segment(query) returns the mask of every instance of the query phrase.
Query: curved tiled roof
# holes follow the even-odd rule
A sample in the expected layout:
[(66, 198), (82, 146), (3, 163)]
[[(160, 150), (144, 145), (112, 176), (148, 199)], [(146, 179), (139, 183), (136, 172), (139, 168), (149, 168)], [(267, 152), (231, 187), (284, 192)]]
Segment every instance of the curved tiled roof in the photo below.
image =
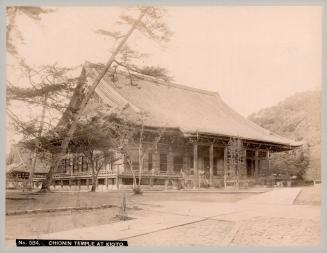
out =
[[(177, 128), (185, 134), (198, 133), (203, 133), (221, 136), (229, 136), (238, 137), (244, 139), (293, 146), (299, 146), (300, 144), (271, 132), (259, 126), (237, 113), (224, 102), (217, 92), (206, 91), (185, 86), (166, 82), (147, 76), (136, 74), (134, 85), (131, 85), (130, 80), (125, 73), (119, 73), (118, 81), (113, 83), (111, 74), (107, 73), (102, 80), (96, 89), (96, 93), (107, 105), (124, 107), (129, 106), (131, 111), (145, 113), (144, 122), (145, 126), (156, 127)], [(86, 62), (85, 67), (88, 84), (91, 84), (100, 71), (101, 67)]]

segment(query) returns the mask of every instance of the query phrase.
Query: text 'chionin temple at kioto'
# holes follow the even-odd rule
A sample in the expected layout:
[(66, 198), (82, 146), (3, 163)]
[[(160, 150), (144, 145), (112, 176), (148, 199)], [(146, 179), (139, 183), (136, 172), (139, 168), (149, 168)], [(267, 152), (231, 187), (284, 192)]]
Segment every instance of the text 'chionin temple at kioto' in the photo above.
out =
[[(144, 155), (142, 170), (140, 170), (138, 147), (130, 145), (130, 156), (133, 166), (133, 173), (123, 155), (114, 163), (106, 163), (99, 172), (97, 180), (97, 189), (100, 191), (129, 188), (133, 183), (133, 175), (142, 178), (141, 184), (152, 189), (163, 189), (178, 188), (191, 189), (205, 187), (222, 187), (233, 186), (244, 187), (257, 184), (267, 184), (271, 175), (270, 162), (270, 153), (289, 151), (301, 145), (271, 132), (246, 119), (225, 104), (217, 92), (202, 90), (159, 80), (149, 76), (134, 74), (135, 85), (131, 85), (128, 74), (121, 72), (118, 81), (114, 82), (111, 74), (107, 73), (97, 88), (93, 101), (104, 104), (110, 108), (124, 108), (128, 115), (135, 113), (144, 113), (144, 136), (143, 145), (146, 151)], [(75, 153), (68, 153), (57, 171), (53, 175), (52, 189), (66, 189), (85, 190), (91, 187), (92, 174), (89, 162), (85, 156)], [(85, 62), (82, 73), (86, 86), (91, 84), (101, 70), (101, 66)], [(154, 144), (157, 131), (161, 131), (161, 139)], [(77, 88), (70, 103), (78, 94)]]

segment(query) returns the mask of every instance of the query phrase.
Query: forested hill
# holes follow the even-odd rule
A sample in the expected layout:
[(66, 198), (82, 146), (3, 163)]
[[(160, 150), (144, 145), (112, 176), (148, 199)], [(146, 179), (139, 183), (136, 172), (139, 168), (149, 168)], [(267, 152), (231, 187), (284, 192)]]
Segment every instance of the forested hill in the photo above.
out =
[(320, 152), (321, 130), (321, 91), (310, 91), (304, 92), (297, 93), (279, 103), (275, 106), (263, 109), (256, 113), (250, 115), (248, 118), (252, 121), (265, 128), (282, 136), (290, 138), (294, 140), (304, 140), (309, 145), (310, 161), (306, 177), (320, 177), (318, 172), (320, 171)]

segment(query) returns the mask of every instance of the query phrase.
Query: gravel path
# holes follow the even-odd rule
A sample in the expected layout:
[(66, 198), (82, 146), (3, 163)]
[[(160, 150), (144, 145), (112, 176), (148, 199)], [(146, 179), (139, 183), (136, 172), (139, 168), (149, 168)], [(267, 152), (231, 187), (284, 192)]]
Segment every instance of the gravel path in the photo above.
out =
[(289, 219), (272, 217), (274, 218), (266, 217), (257, 217), (243, 222), (235, 236), (231, 242), (231, 245), (238, 246), (309, 246), (318, 246), (320, 242), (320, 220)]
[(231, 230), (234, 224), (233, 222), (212, 220), (207, 220), (181, 226), (145, 235), (129, 238), (128, 242), (130, 246), (144, 246), (142, 245), (151, 246), (216, 246), (223, 245), (226, 236)]

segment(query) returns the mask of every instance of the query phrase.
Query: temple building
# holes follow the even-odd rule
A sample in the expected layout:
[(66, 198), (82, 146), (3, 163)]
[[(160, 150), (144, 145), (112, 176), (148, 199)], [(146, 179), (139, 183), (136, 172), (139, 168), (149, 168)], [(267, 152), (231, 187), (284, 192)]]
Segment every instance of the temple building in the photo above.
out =
[[(136, 73), (130, 74), (122, 71), (118, 73), (108, 72), (96, 89), (96, 93), (92, 101), (103, 104), (108, 113), (118, 108), (125, 116), (133, 118), (137, 115), (143, 115), (144, 134), (149, 137), (144, 139), (145, 152), (143, 161), (142, 172), (140, 168), (137, 146), (130, 146), (134, 174), (130, 169), (124, 157), (114, 163), (108, 163), (100, 170), (98, 177), (98, 186), (104, 189), (113, 189), (132, 184), (133, 174), (142, 177), (142, 184), (153, 187), (163, 185), (177, 187), (180, 181), (183, 180), (183, 187), (221, 187), (235, 183), (236, 177), (239, 184), (265, 184), (270, 174), (269, 160), (271, 152), (278, 152), (289, 151), (301, 145), (301, 144), (285, 138), (269, 131), (248, 120), (233, 110), (223, 101), (218, 93), (189, 87), (157, 79), (153, 77)], [(54, 184), (61, 187), (74, 186), (80, 188), (89, 187), (91, 178), (89, 162), (82, 154), (67, 154), (59, 170), (54, 174)], [(91, 84), (98, 74), (103, 66), (89, 63), (85, 63), (81, 77), (84, 88)], [(240, 142), (242, 147), (238, 154), (237, 171), (232, 163), (232, 154), (229, 146), (232, 140)], [(77, 87), (71, 101), (71, 107), (78, 103), (77, 95), (82, 91)], [(154, 143), (155, 136), (160, 131), (162, 136), (158, 142)], [(92, 114), (91, 109), (87, 109), (86, 113)], [(64, 116), (62, 122), (66, 121)]]

